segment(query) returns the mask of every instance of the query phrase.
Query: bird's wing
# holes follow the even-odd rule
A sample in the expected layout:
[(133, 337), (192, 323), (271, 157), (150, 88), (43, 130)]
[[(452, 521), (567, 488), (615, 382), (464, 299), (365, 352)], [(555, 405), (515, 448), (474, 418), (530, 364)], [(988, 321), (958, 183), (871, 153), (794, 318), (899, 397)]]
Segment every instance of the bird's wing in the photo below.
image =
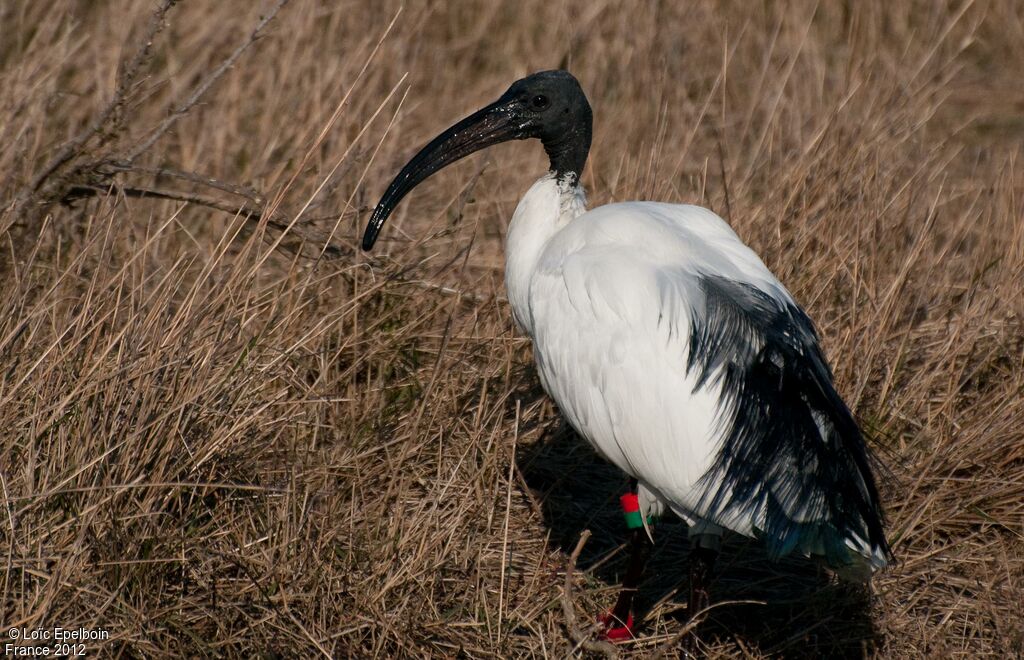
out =
[(770, 553), (780, 556), (795, 550), (823, 555), (836, 564), (852, 564), (850, 549), (882, 565), (888, 552), (881, 525), (881, 512), (864, 442), (854, 419), (836, 391), (812, 323), (780, 283), (719, 217), (699, 207), (650, 203), (627, 203), (604, 206), (586, 213), (553, 238), (542, 255), (530, 286), (531, 323), (540, 376), (563, 413), (607, 458), (661, 494), (677, 511), (766, 539)]

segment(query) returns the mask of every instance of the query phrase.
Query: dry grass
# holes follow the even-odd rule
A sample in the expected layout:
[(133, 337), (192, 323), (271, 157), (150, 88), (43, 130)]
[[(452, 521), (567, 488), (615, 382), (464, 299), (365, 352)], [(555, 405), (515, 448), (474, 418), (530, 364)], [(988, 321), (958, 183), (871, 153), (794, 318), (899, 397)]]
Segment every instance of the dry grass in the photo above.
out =
[[(885, 492), (899, 564), (877, 578), (871, 599), (831, 583), (801, 560), (771, 566), (756, 547), (732, 539), (717, 575), (716, 598), (768, 602), (720, 607), (700, 629), (708, 656), (1007, 656), (1024, 653), (1024, 249), (1022, 141), (1024, 137), (1024, 15), (1018, 3), (899, 1), (750, 3), (410, 2), (393, 23), (398, 3), (292, 1), (200, 100), (123, 171), (96, 170), (99, 160), (129, 156), (249, 35), (270, 6), (196, 1), (173, 7), (135, 77), (126, 69), (155, 3), (21, 2), (0, 3), (0, 225), (3, 235), (0, 347), (2, 625), (104, 628), (112, 638), (89, 651), (119, 657), (563, 656), (576, 654), (559, 600), (570, 553), (584, 528), (594, 531), (575, 572), (575, 608), (583, 620), (610, 605), (623, 561), (623, 531), (614, 503), (625, 481), (565, 429), (537, 383), (528, 342), (514, 333), (503, 293), (502, 236), (515, 201), (547, 164), (536, 145), (504, 145), (435, 177), (397, 212), (373, 259), (353, 251), (369, 205), (416, 146), (529, 71), (566, 64), (582, 80), (596, 109), (595, 143), (586, 181), (593, 205), (633, 197), (704, 203), (727, 217), (817, 319), (842, 390), (894, 472)], [(649, 609), (642, 639), (620, 651), (647, 655), (682, 629), (687, 546), (681, 524), (665, 522), (641, 598)], [(120, 84), (127, 94), (67, 162), (28, 191), (67, 140), (96, 123)], [(260, 202), (237, 216), (194, 203), (137, 198), (132, 189), (167, 189), (234, 209)], [(152, 170), (163, 166), (233, 182), (220, 189)], [(92, 187), (70, 206), (54, 204), (74, 185)]]

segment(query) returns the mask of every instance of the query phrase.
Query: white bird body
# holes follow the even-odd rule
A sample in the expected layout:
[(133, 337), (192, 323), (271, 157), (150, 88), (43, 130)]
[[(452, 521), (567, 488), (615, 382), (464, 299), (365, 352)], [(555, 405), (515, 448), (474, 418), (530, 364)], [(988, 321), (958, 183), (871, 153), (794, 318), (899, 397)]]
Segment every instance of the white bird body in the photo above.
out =
[(509, 227), (506, 249), (506, 287), (516, 323), (532, 338), (540, 380), (567, 420), (598, 452), (637, 481), (622, 503), (627, 525), (634, 530), (630, 563), (613, 616), (627, 628), (632, 599), (646, 556), (644, 539), (637, 533), (645, 516), (670, 509), (688, 521), (695, 541), (691, 579), (691, 612), (707, 604), (703, 584), (723, 528), (763, 539), (772, 558), (795, 552), (819, 556), (851, 577), (864, 578), (890, 556), (867, 449), (856, 421), (836, 391), (813, 325), (780, 282), (719, 216), (697, 206), (651, 202), (613, 203), (587, 212), (579, 180), (590, 149), (592, 112), (578, 81), (565, 70), (536, 73), (514, 83), (499, 99), (448, 128), (420, 150), (395, 177), (372, 214), (363, 237), (363, 249), (371, 249), (387, 217), (406, 194), (434, 172), (479, 149), (511, 139), (540, 139), (550, 160), (550, 172), (533, 185), (519, 203)]
[[(587, 211), (582, 189), (549, 173), (537, 181), (521, 200), (510, 223), (507, 240), (506, 286), (516, 322), (532, 339), (540, 380), (567, 420), (606, 459), (639, 481), (640, 508), (646, 515), (658, 515), (667, 507), (691, 524), (691, 532), (721, 534), (720, 526), (750, 537), (766, 526), (764, 503), (751, 508), (727, 509), (713, 503), (705, 483), (730, 429), (723, 381), (717, 375), (705, 378), (689, 365), (694, 313), (701, 314), (706, 298), (700, 279), (709, 273), (754, 287), (785, 308), (797, 306), (786, 289), (719, 215), (699, 206), (650, 202), (618, 202)], [(789, 516), (803, 523), (828, 517), (822, 507), (778, 492)], [(862, 539), (843, 539), (849, 549), (871, 557), (870, 564), (884, 565), (885, 559)], [(800, 548), (806, 554), (824, 554), (819, 541)]]

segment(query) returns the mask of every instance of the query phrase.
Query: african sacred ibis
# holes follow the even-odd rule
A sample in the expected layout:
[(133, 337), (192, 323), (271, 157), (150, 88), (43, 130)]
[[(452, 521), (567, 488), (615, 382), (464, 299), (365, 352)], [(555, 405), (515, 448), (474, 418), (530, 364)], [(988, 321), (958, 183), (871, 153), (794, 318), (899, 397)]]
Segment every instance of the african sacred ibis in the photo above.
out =
[(689, 523), (691, 543), (690, 612), (707, 605), (706, 579), (724, 528), (763, 540), (772, 558), (795, 552), (820, 557), (844, 574), (865, 578), (892, 558), (883, 530), (883, 516), (867, 450), (857, 424), (836, 390), (812, 323), (786, 289), (719, 216), (698, 206), (640, 201), (610, 204), (588, 211), (580, 181), (591, 143), (592, 111), (580, 84), (568, 71), (544, 71), (515, 82), (498, 100), (452, 126), (419, 151), (394, 179), (372, 214), (361, 245), (370, 250), (388, 216), (409, 191), (439, 169), (487, 146), (514, 139), (539, 138), (550, 159), (550, 171), (533, 184), (517, 206), (507, 233), (506, 288), (516, 323), (532, 338), (540, 381), (573, 427), (603, 456), (632, 477), (633, 491), (622, 498), (632, 536), (632, 557), (606, 635), (616, 639), (632, 635), (632, 600), (650, 544), (644, 523), (669, 508)]

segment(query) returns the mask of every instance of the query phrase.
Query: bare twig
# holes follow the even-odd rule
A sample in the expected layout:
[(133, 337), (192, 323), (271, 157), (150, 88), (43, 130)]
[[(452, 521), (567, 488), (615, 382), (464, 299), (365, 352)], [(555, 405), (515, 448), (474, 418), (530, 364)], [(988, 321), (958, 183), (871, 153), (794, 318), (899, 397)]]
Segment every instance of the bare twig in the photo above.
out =
[(227, 182), (194, 172), (189, 172), (165, 166), (157, 167), (148, 167), (122, 161), (112, 161), (103, 165), (119, 172), (145, 174), (155, 177), (166, 176), (213, 188), (231, 194), (246, 198), (254, 205), (261, 206), (267, 202), (265, 196), (257, 190), (247, 186)]
[(133, 86), (143, 65), (149, 57), (155, 37), (163, 28), (166, 14), (178, 0), (163, 0), (152, 14), (143, 37), (132, 59), (121, 68), (118, 84), (110, 102), (93, 120), (85, 129), (61, 146), (56, 154), (32, 180), (23, 194), (22, 204), (33, 193), (37, 192), (50, 177), (61, 167), (79, 154), (84, 144), (99, 132), (124, 105), (127, 99), (129, 89)]
[[(55, 154), (17, 195), (7, 223), (0, 227), (0, 232), (6, 232), (33, 198), (54, 201), (62, 196), (62, 191), (74, 176), (74, 172), (88, 169), (93, 166), (81, 164), (53, 180), (53, 176), (81, 155), (86, 144), (97, 135), (101, 135), (112, 119), (117, 117), (127, 101), (129, 94), (151, 53), (155, 37), (163, 29), (167, 12), (176, 4), (177, 0), (163, 0), (153, 12), (133, 57), (120, 68), (117, 86), (110, 101), (93, 119), (86, 128), (60, 146)], [(43, 188), (47, 188), (49, 193), (39, 194)]]
[(216, 68), (200, 83), (186, 100), (177, 106), (163, 122), (129, 152), (125, 159), (130, 162), (146, 151), (161, 137), (182, 117), (190, 111), (206, 93), (259, 37), (267, 25), (275, 18), (277, 14), (290, 0), (279, 0), (275, 6), (260, 21), (246, 40), (241, 44)]
[[(262, 215), (259, 210), (244, 204), (229, 204), (217, 199), (194, 193), (162, 189), (130, 186), (123, 186), (115, 184), (105, 185), (96, 185), (78, 184), (69, 189), (63, 200), (66, 204), (82, 198), (101, 196), (111, 191), (133, 198), (156, 198), (193, 203), (229, 213), (247, 216), (259, 220)], [(268, 219), (268, 225), (275, 226), (273, 219)]]
[[(178, 0), (164, 0), (153, 13), (141, 43), (131, 58), (120, 67), (117, 87), (110, 103), (100, 111), (86, 129), (60, 147), (57, 154), (32, 180), (19, 196), (9, 216), (11, 223), (33, 198), (43, 207), (55, 202), (69, 203), (79, 198), (99, 196), (114, 190), (127, 197), (148, 197), (188, 202), (244, 217), (253, 222), (265, 221), (267, 225), (283, 233), (289, 233), (289, 224), (266, 210), (266, 196), (251, 187), (230, 183), (195, 173), (168, 167), (155, 168), (135, 165), (133, 160), (152, 146), (176, 121), (189, 112), (204, 95), (260, 36), (268, 25), (289, 0), (280, 0), (259, 22), (245, 41), (241, 44), (196, 86), (188, 98), (178, 104), (162, 122), (141, 142), (133, 147), (126, 158), (112, 159), (109, 152), (100, 153), (98, 148), (94, 149), (88, 159), (82, 157), (90, 140), (100, 134), (100, 145), (109, 140), (110, 122), (116, 120), (150, 54), (155, 36), (163, 27), (167, 12)], [(230, 202), (197, 193), (148, 187), (120, 185), (111, 179), (119, 172), (170, 177), (242, 198), (244, 203)], [(325, 241), (324, 252), (334, 257), (352, 253)], [(300, 232), (291, 232), (302, 241), (307, 241)]]
[[(652, 656), (652, 660), (668, 657), (667, 655), (669, 651), (674, 650), (681, 640), (692, 634), (695, 629), (703, 622), (706, 617), (707, 613), (714, 609), (729, 605), (744, 604), (751, 604), (764, 605), (765, 601), (747, 600), (731, 600), (716, 603), (708, 606), (693, 614), (687, 623), (669, 640), (657, 648)], [(693, 656), (693, 652), (687, 651), (687, 657)]]
[[(178, 104), (162, 122), (143, 140), (132, 148), (126, 158), (111, 161), (108, 155), (101, 154), (91, 162), (80, 162), (86, 143), (102, 132), (119, 113), (127, 101), (129, 93), (151, 53), (154, 39), (164, 25), (167, 12), (176, 4), (177, 0), (163, 0), (153, 13), (136, 53), (121, 68), (117, 87), (111, 101), (101, 110), (84, 130), (60, 147), (55, 155), (32, 179), (16, 200), (12, 221), (32, 198), (36, 198), (46, 205), (58, 200), (65, 201), (78, 197), (94, 195), (107, 188), (106, 184), (111, 176), (110, 169), (146, 173), (156, 176), (165, 175), (189, 181), (243, 197), (254, 207), (265, 206), (265, 198), (253, 189), (170, 168), (145, 168), (134, 166), (132, 161), (146, 151), (182, 117), (187, 114), (238, 59), (261, 35), (266, 27), (290, 0), (280, 0), (259, 22), (245, 41), (207, 75), (184, 101)], [(136, 188), (118, 187), (127, 196), (149, 196), (192, 201), (212, 208), (244, 213), (258, 218), (261, 214), (250, 207), (225, 205), (214, 199), (182, 193)], [(77, 159), (78, 163), (60, 176), (55, 175)], [(75, 179), (90, 177), (91, 172), (93, 180), (83, 184)], [(39, 194), (45, 188), (47, 192)]]
[(567, 628), (570, 635), (577, 645), (591, 652), (602, 654), (605, 658), (615, 658), (619, 657), (618, 651), (613, 644), (603, 641), (596, 641), (590, 638), (588, 632), (581, 629), (578, 625), (573, 602), (573, 578), (577, 560), (591, 534), (590, 530), (583, 530), (577, 544), (570, 557), (566, 572), (561, 602)]
[[(156, 167), (149, 167), (121, 161), (110, 161), (100, 166), (100, 173), (104, 178), (115, 172), (130, 174), (142, 174), (154, 177), (169, 177), (228, 193), (246, 199), (252, 208), (248, 209), (232, 204), (211, 203), (212, 198), (201, 196), (181, 198), (189, 193), (170, 191), (136, 186), (122, 188), (142, 192), (150, 191), (148, 195), (135, 195), (167, 198), (193, 202), (215, 209), (233, 213), (243, 210), (257, 219), (261, 214), (252, 210), (267, 205), (267, 196), (260, 191), (254, 188), (217, 179), (198, 172), (190, 172), (166, 166)], [(61, 201), (65, 203), (72, 202), (76, 198), (96, 195), (97, 190), (105, 190), (106, 186), (87, 184), (80, 184), (69, 190)], [(339, 213), (332, 213), (331, 215), (309, 216), (302, 216), (303, 220), (311, 223), (337, 220)], [(373, 210), (368, 206), (361, 206), (341, 212), (340, 215), (358, 215)]]
[[(172, 190), (112, 184), (106, 185), (86, 185), (74, 185), (70, 188), (62, 201), (68, 203), (87, 197), (100, 197), (113, 191), (130, 198), (157, 198), (196, 204), (234, 215), (246, 217), (250, 223), (257, 223), (264, 219), (267, 226), (279, 231), (291, 233), (303, 242), (319, 243), (298, 231), (287, 222), (276, 216), (267, 216), (259, 207), (247, 204), (230, 203), (211, 197), (195, 193)], [(350, 256), (354, 251), (328, 242), (323, 248), (324, 252), (332, 257)]]

